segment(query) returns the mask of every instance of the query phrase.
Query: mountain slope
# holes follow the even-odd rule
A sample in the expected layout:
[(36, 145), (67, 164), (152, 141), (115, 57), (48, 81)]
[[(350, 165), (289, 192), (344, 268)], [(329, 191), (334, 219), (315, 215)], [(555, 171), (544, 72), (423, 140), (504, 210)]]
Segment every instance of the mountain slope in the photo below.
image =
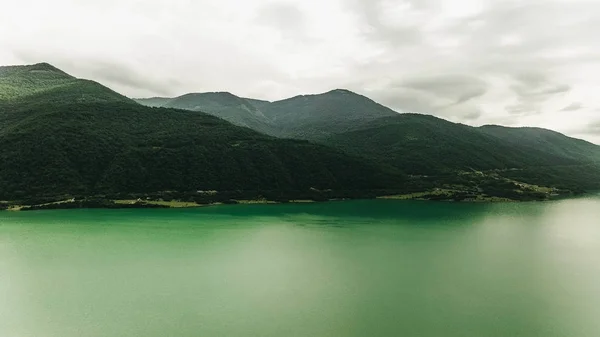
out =
[[(275, 102), (248, 99), (244, 100), (258, 108), (274, 127), (270, 130), (246, 124), (256, 130), (285, 138), (305, 139), (338, 149), (355, 156), (422, 178), (416, 185), (429, 186), (442, 185), (446, 182), (465, 182), (465, 176), (458, 177), (457, 173), (485, 171), (488, 178), (483, 179), (470, 177), (467, 183), (480, 189), (481, 182), (485, 184), (498, 179), (509, 179), (508, 183), (503, 186), (493, 186), (495, 193), (507, 188), (512, 189), (510, 180), (526, 183), (531, 182), (544, 186), (560, 186), (573, 190), (600, 188), (600, 169), (596, 168), (600, 147), (547, 130), (530, 128), (516, 129), (489, 126), (476, 128), (443, 120), (429, 115), (411, 114), (399, 114), (365, 97), (346, 90), (334, 90), (324, 94), (299, 96)], [(194, 109), (189, 105), (178, 105), (183, 108)], [(483, 180), (479, 183), (472, 184), (473, 180)]]
[(253, 105), (253, 106), (262, 111), (266, 110), (272, 102), (264, 100), (255, 99), (249, 98), (243, 98), (247, 101)]
[(0, 67), (0, 100), (9, 100), (41, 92), (47, 90), (75, 82), (75, 78), (46, 63), (41, 63), (28, 66), (4, 66)]
[(396, 112), (365, 97), (349, 91), (338, 89), (323, 94), (299, 96), (266, 104), (262, 108), (265, 115), (278, 128), (280, 132), (287, 137), (306, 139), (318, 139), (333, 133), (339, 133), (379, 118), (395, 116)]
[(109, 89), (95, 82), (91, 81), (78, 79), (47, 63), (42, 63), (33, 65), (0, 67), (0, 101), (4, 104), (38, 104), (30, 97), (35, 95), (37, 100), (64, 102), (132, 102), (132, 100)]
[(445, 176), (454, 175), (458, 172), (485, 171), (522, 182), (574, 190), (600, 188), (600, 164), (595, 158), (600, 158), (600, 147), (580, 140), (570, 138), (552, 131), (536, 129), (513, 129), (507, 128), (489, 131), (490, 128), (477, 128), (449, 122), (432, 116), (413, 114), (400, 114), (393, 117), (379, 119), (348, 132), (332, 135), (322, 140), (322, 143), (349, 153), (390, 165), (412, 175)]
[(599, 146), (583, 140), (572, 138), (551, 130), (527, 127), (517, 128), (513, 128), (494, 125), (487, 125), (479, 128), (480, 131), (493, 136), (508, 144), (531, 151), (542, 151), (546, 153), (572, 159), (578, 161), (600, 161), (600, 148)]
[(152, 97), (150, 98), (138, 98), (134, 99), (136, 102), (145, 106), (154, 107), (162, 107), (171, 100), (174, 98), (162, 97)]
[(149, 106), (158, 106), (158, 103), (162, 107), (204, 112), (216, 116), (239, 126), (247, 127), (265, 134), (274, 134), (275, 130), (268, 119), (264, 114), (251, 103), (245, 99), (226, 92), (214, 92), (210, 93), (192, 93), (171, 99), (142, 99), (136, 100), (138, 103)]
[[(356, 130), (330, 136), (322, 142), (329, 145), (354, 154), (370, 157), (400, 168), (411, 174), (434, 174), (445, 171), (462, 170), (479, 170), (502, 169), (539, 164), (549, 165), (553, 163), (551, 159), (544, 156), (539, 156), (535, 153), (525, 153), (471, 127), (446, 121), (432, 116), (413, 114), (398, 114), (397, 116), (376, 120)], [(556, 163), (573, 165), (574, 161), (556, 159)]]
[(37, 197), (54, 197), (62, 195), (119, 195), (131, 193), (154, 194), (169, 191), (234, 191), (258, 194), (276, 190), (283, 198), (295, 198), (307, 195), (317, 190), (333, 190), (329, 196), (351, 193), (364, 194), (373, 189), (394, 188), (402, 187), (402, 176), (386, 173), (377, 167), (335, 150), (301, 141), (281, 140), (239, 127), (204, 113), (163, 108), (149, 108), (135, 103), (94, 82), (62, 77), (60, 85), (37, 84), (34, 74), (21, 75), (24, 83), (34, 83), (23, 90), (19, 84), (11, 84), (10, 99), (0, 99), (0, 200)]

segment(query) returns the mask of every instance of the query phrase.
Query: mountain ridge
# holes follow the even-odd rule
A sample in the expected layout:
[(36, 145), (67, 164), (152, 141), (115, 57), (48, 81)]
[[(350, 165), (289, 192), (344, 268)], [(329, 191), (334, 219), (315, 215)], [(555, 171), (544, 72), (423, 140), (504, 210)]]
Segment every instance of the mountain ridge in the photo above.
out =
[(174, 108), (195, 111), (199, 111), (213, 115), (239, 126), (248, 127), (265, 134), (276, 135), (275, 129), (271, 122), (260, 109), (244, 98), (235, 95), (229, 92), (207, 92), (203, 93), (189, 93), (166, 100), (156, 98), (148, 100), (141, 99), (135, 100), (140, 104), (148, 106), (158, 106), (168, 108)]
[(255, 198), (267, 196), (274, 199), (328, 198), (367, 195), (374, 189), (384, 189), (393, 185), (401, 187), (402, 175), (386, 172), (376, 165), (327, 147), (303, 141), (278, 139), (235, 125), (206, 113), (169, 108), (153, 108), (145, 107), (95, 82), (71, 77), (58, 85), (36, 72), (28, 72), (15, 77), (11, 74), (2, 75), (10, 87), (24, 94), (0, 101), (0, 183), (0, 200), (21, 200), (25, 202), (70, 197), (131, 198), (141, 196), (152, 198), (183, 198), (200, 202), (226, 201), (232, 198)]
[[(404, 193), (414, 198), (460, 200), (544, 200), (559, 194), (577, 193), (600, 187), (600, 147), (544, 129), (478, 128), (451, 122), (431, 115), (397, 112), (368, 98), (345, 89), (337, 89), (320, 94), (297, 96), (274, 102), (239, 97), (228, 92), (192, 93), (173, 98), (157, 97), (137, 103), (93, 81), (77, 79), (47, 64), (40, 64), (25, 68), (6, 68), (0, 78), (0, 129), (0, 199), (34, 196), (79, 195), (142, 196), (161, 199), (169, 191), (189, 200), (228, 200), (232, 195), (250, 197), (267, 194), (276, 199), (303, 198), (360, 197)], [(198, 193), (217, 190), (218, 198)], [(147, 108), (142, 103), (162, 105)]]
[[(424, 116), (430, 116), (444, 120), (446, 120), (433, 114), (417, 112), (407, 112), (399, 111), (386, 107), (380, 103), (376, 102), (364, 95), (352, 91), (348, 89), (338, 88), (319, 93), (312, 93), (300, 94), (289, 97), (271, 101), (270, 100), (244, 97), (236, 95), (229, 91), (192, 92), (175, 97), (158, 97), (160, 96), (143, 98), (144, 97), (132, 98), (137, 102), (144, 105), (151, 106), (148, 104), (144, 104), (144, 101), (149, 100), (163, 100), (168, 101), (180, 97), (192, 94), (203, 94), (220, 93), (232, 95), (243, 99), (249, 102), (259, 109), (263, 106), (275, 103), (289, 101), (289, 100), (314, 97), (335, 93), (340, 93), (355, 94), (353, 95), (364, 97), (398, 114), (414, 114)], [(550, 131), (573, 139), (577, 139), (600, 147), (600, 145), (590, 141), (567, 135), (567, 134), (554, 130), (546, 128), (533, 126), (509, 126), (498, 124), (485, 124), (478, 126), (473, 126), (479, 128), (487, 128), (500, 127), (508, 129), (521, 129), (544, 130)]]
[[(543, 185), (562, 186), (565, 172), (559, 171), (559, 167), (571, 167), (569, 175), (575, 177), (567, 187), (576, 189), (588, 186), (600, 188), (600, 184), (595, 181), (596, 169), (592, 167), (592, 181), (587, 183), (587, 171), (600, 160), (600, 147), (592, 143), (569, 137), (555, 131), (529, 127), (514, 128), (499, 126), (485, 126), (477, 127), (451, 122), (433, 115), (416, 113), (399, 113), (368, 98), (345, 89), (335, 89), (321, 94), (299, 95), (275, 102), (254, 101), (261, 109), (273, 128), (269, 131), (257, 130), (282, 138), (304, 139), (321, 144), (382, 164), (387, 165), (412, 175), (445, 175), (450, 172), (487, 171), (499, 171), (504, 178), (530, 180)], [(536, 169), (546, 175), (544, 179), (534, 179)], [(509, 170), (517, 170), (521, 176)]]

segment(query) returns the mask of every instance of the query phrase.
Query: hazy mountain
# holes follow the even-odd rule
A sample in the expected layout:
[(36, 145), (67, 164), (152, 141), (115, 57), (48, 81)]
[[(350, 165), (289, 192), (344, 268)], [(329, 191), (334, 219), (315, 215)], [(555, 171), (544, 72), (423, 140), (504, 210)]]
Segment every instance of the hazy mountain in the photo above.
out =
[[(274, 102), (241, 98), (226, 92), (189, 94), (174, 98), (157, 98), (136, 100), (143, 104), (165, 108), (152, 108), (141, 105), (95, 82), (75, 78), (48, 64), (0, 68), (0, 200), (35, 196), (84, 195), (137, 193), (155, 195), (170, 191), (184, 191), (192, 196), (198, 191), (214, 190), (256, 195), (268, 193), (282, 199), (313, 195), (317, 191), (326, 191), (327, 196), (366, 196), (386, 192), (430, 191), (429, 198), (448, 198), (459, 200), (483, 195), (515, 199), (544, 199), (562, 188), (564, 192), (600, 188), (600, 147), (547, 130), (531, 128), (510, 128), (491, 126), (476, 128), (443, 120), (429, 115), (399, 114), (363, 96), (344, 90), (335, 90), (324, 94), (301, 96)], [(265, 134), (306, 139), (323, 145), (317, 145), (304, 141), (278, 139)]]
[(225, 191), (276, 191), (284, 196), (296, 197), (317, 189), (339, 191), (358, 190), (367, 191), (372, 189), (399, 186), (400, 177), (384, 173), (375, 166), (326, 147), (301, 141), (275, 139), (246, 128), (241, 128), (204, 113), (173, 109), (144, 107), (94, 82), (76, 79), (47, 64), (21, 67), (1, 68), (2, 98), (0, 103), (0, 200), (71, 194), (86, 195), (210, 190)]
[(204, 112), (216, 116), (239, 126), (247, 127), (266, 134), (275, 134), (275, 128), (265, 116), (262, 111), (257, 108), (249, 101), (227, 92), (212, 92), (210, 93), (192, 93), (170, 99), (159, 98), (141, 99), (136, 100), (138, 103), (149, 106), (157, 106)]
[(450, 172), (469, 171), (493, 171), (501, 176), (546, 186), (559, 186), (573, 188), (600, 188), (600, 147), (584, 141), (571, 138), (549, 130), (526, 128), (485, 127), (477, 128), (451, 122), (428, 115), (410, 114), (400, 114), (396, 116), (378, 119), (348, 132), (333, 134), (320, 142), (347, 152), (396, 167), (407, 173), (415, 175), (438, 175)]
[(165, 101), (161, 98), (135, 99), (141, 104), (149, 106), (158, 106), (176, 108), (194, 111), (202, 111), (224, 119), (240, 126), (249, 127), (257, 131), (278, 137), (314, 140), (323, 138), (331, 134), (346, 131), (379, 118), (397, 115), (396, 112), (375, 102), (368, 98), (346, 90), (338, 89), (323, 94), (298, 96), (280, 101), (271, 102), (263, 100), (244, 98), (239, 97), (226, 92), (210, 93), (192, 93)]
[(262, 106), (264, 114), (279, 130), (282, 134), (288, 137), (307, 139), (317, 139), (331, 134), (345, 131), (379, 118), (395, 116), (396, 112), (367, 98), (347, 90), (338, 89), (323, 94), (313, 95), (304, 95), (270, 103)]
[(263, 110), (265, 110), (272, 102), (264, 100), (248, 98), (243, 98), (252, 104), (253, 106), (262, 111)]
[(153, 97), (151, 98), (141, 98), (133, 99), (140, 104), (151, 107), (162, 107), (171, 100), (174, 98), (162, 97)]
[(494, 125), (487, 125), (479, 128), (482, 132), (492, 135), (511, 146), (520, 148), (529, 151), (541, 151), (549, 154), (566, 158), (570, 158), (577, 161), (596, 160), (600, 160), (600, 148), (599, 146), (583, 140), (572, 138), (551, 130), (527, 127), (513, 128)]
[[(526, 182), (530, 181), (545, 186), (567, 186), (575, 189), (600, 188), (600, 172), (597, 162), (600, 157), (600, 147), (584, 141), (570, 138), (553, 131), (534, 128), (510, 128), (491, 126), (476, 128), (443, 120), (429, 115), (398, 113), (365, 97), (349, 91), (337, 89), (323, 94), (298, 96), (288, 99), (272, 102), (235, 97), (235, 104), (231, 104), (237, 116), (242, 115), (241, 110), (256, 111), (246, 105), (251, 105), (261, 114), (255, 114), (263, 124), (243, 124), (260, 132), (287, 138), (305, 139), (339, 149), (347, 153), (414, 175), (440, 177), (467, 171), (485, 171)], [(192, 110), (198, 108), (194, 105), (197, 94), (185, 98), (186, 104), (178, 104), (177, 107)], [(238, 100), (242, 100), (247, 108), (241, 109)], [(211, 110), (210, 104), (202, 103), (205, 110)]]
[(566, 149), (579, 150), (580, 141), (563, 136), (558, 138), (552, 143), (536, 146), (515, 142), (504, 141), (482, 129), (454, 123), (428, 115), (414, 114), (398, 114), (397, 116), (378, 119), (355, 130), (330, 136), (323, 142), (349, 152), (376, 158), (402, 168), (407, 172), (413, 174), (429, 174), (444, 170), (467, 170), (471, 169), (482, 170), (518, 168), (533, 166), (569, 165), (578, 164), (590, 159), (595, 154), (599, 153), (600, 147), (592, 145), (586, 155), (577, 156), (565, 155)]

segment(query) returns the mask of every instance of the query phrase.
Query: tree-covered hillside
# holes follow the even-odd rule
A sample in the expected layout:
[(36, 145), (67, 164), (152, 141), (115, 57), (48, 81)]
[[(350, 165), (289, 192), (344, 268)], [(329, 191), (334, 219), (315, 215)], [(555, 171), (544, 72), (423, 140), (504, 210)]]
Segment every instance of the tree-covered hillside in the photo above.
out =
[(139, 99), (135, 100), (140, 104), (148, 106), (156, 106), (204, 112), (223, 119), (236, 125), (250, 128), (263, 133), (273, 135), (275, 132), (275, 128), (264, 114), (249, 101), (227, 92), (213, 92), (209, 93), (192, 93), (170, 99), (161, 98)]
[[(443, 120), (429, 115), (399, 114), (365, 97), (343, 90), (273, 102), (241, 98), (228, 93), (191, 94), (171, 99), (159, 98), (137, 101), (144, 104), (166, 106), (162, 109), (143, 106), (95, 82), (75, 78), (48, 64), (0, 68), (0, 200), (52, 199), (68, 196), (129, 196), (168, 197), (174, 195), (204, 202), (239, 197), (267, 196), (279, 200), (302, 198), (367, 197), (389, 193), (407, 195), (412, 198), (466, 200), (543, 200), (555, 195), (600, 188), (600, 147), (547, 130), (490, 126), (476, 128)], [(266, 134), (305, 140), (275, 138)]]
[(8, 66), (0, 67), (0, 100), (7, 100), (25, 96), (65, 85), (76, 81), (76, 79), (46, 63), (27, 66)]
[[(504, 141), (495, 136), (476, 128), (443, 120), (429, 115), (411, 114), (400, 114), (396, 116), (377, 120), (352, 131), (333, 135), (327, 138), (324, 143), (351, 153), (370, 157), (400, 168), (411, 174), (433, 174), (440, 171), (508, 169), (535, 166), (575, 165), (588, 157), (582, 154), (580, 156), (564, 155), (566, 149), (579, 149), (579, 141), (562, 136), (562, 148), (555, 144), (548, 144), (536, 146), (515, 142)], [(587, 155), (600, 153), (600, 147), (593, 146), (588, 149)]]
[[(511, 128), (492, 126), (477, 128), (451, 122), (428, 115), (398, 113), (365, 97), (346, 90), (334, 90), (325, 94), (299, 96), (276, 102), (248, 99), (244, 101), (261, 111), (272, 127), (266, 132), (264, 128), (248, 126), (256, 130), (285, 138), (305, 139), (341, 150), (347, 153), (413, 176), (413, 184), (424, 189), (449, 183), (453, 186), (471, 186), (475, 191), (492, 186), (493, 193), (499, 194), (502, 189), (516, 189), (511, 181), (536, 184), (550, 188), (564, 188), (577, 191), (600, 188), (600, 170), (597, 163), (600, 157), (600, 147), (584, 141), (568, 137), (553, 131), (535, 128)], [(481, 172), (489, 178), (466, 179), (465, 172)], [(188, 104), (179, 107), (190, 109)]]
[(152, 97), (150, 98), (139, 98), (133, 99), (138, 103), (146, 106), (153, 107), (162, 107), (171, 100), (174, 98), (162, 97)]
[(541, 151), (548, 154), (555, 155), (581, 162), (590, 161), (596, 161), (600, 160), (600, 148), (599, 146), (586, 141), (569, 137), (554, 131), (545, 129), (528, 127), (514, 128), (492, 125), (487, 125), (479, 128), (480, 131), (493, 136), (510, 145), (529, 151)]
[(596, 189), (600, 188), (600, 147), (587, 142), (571, 138), (549, 130), (522, 128), (476, 128), (443, 120), (429, 115), (409, 114), (400, 114), (393, 117), (379, 119), (361, 126), (357, 126), (356, 130), (332, 135), (322, 140), (322, 143), (345, 152), (390, 165), (412, 175), (445, 176), (449, 174), (466, 171), (486, 171), (522, 182), (544, 186), (566, 188), (574, 190)]
[(144, 107), (94, 82), (75, 79), (57, 70), (46, 70), (63, 79), (60, 85), (40, 83), (36, 79), (39, 74), (35, 65), (28, 75), (19, 75), (21, 83), (31, 83), (26, 90), (11, 78), (11, 87), (20, 92), (0, 101), (0, 200), (21, 199), (67, 195), (89, 195), (135, 193), (148, 194), (167, 191), (251, 191), (258, 194), (267, 191), (277, 191), (290, 198), (318, 190), (333, 190), (329, 195), (352, 193), (359, 195), (375, 189), (399, 188), (403, 186), (402, 175), (385, 172), (375, 165), (328, 148), (303, 141), (283, 140), (270, 137), (249, 129), (235, 126), (225, 121), (203, 113), (173, 109)]
[(279, 133), (285, 137), (314, 140), (319, 139), (333, 133), (337, 133), (349, 130), (356, 126), (384, 117), (396, 116), (396, 112), (365, 97), (347, 90), (338, 89), (323, 94), (298, 96), (288, 99), (262, 105), (262, 110), (267, 118), (277, 127)]

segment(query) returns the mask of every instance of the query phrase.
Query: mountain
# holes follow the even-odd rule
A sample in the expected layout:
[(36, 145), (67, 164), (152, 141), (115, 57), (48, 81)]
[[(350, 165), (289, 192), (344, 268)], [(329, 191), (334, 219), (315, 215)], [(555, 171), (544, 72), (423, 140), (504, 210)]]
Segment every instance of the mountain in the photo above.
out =
[(19, 105), (28, 104), (39, 104), (31, 99), (34, 94), (39, 99), (55, 102), (133, 102), (132, 100), (109, 89), (93, 81), (83, 80), (77, 79), (47, 63), (41, 63), (39, 64), (24, 66), (14, 66), (0, 67), (0, 101), (4, 104), (15, 104)]
[(341, 88), (326, 93), (314, 95), (304, 95), (273, 102), (248, 98), (242, 98), (226, 92), (204, 93), (192, 93), (171, 99), (158, 98), (136, 99), (138, 103), (148, 106), (158, 106), (205, 112), (221, 118), (239, 126), (244, 126), (266, 134), (283, 138), (290, 138), (312, 140), (320, 139), (332, 134), (346, 131), (379, 118), (394, 116), (398, 113), (363, 96)]
[(311, 198), (364, 197), (386, 194), (400, 194), (400, 198), (451, 200), (542, 200), (556, 195), (600, 188), (600, 147), (549, 130), (490, 126), (477, 128), (451, 122), (428, 115), (400, 114), (365, 97), (345, 90), (335, 90), (324, 94), (300, 96), (274, 102), (241, 98), (226, 92), (189, 94), (174, 98), (156, 98), (134, 101), (92, 81), (78, 79), (46, 63), (28, 66), (0, 67), (0, 200), (22, 200), (30, 202), (71, 197), (181, 199), (205, 202), (264, 196), (279, 200)]
[(236, 125), (250, 128), (263, 133), (272, 135), (276, 133), (274, 127), (261, 111), (246, 99), (239, 97), (227, 92), (212, 92), (210, 93), (192, 93), (170, 99), (160, 98), (141, 99), (135, 100), (140, 104), (148, 106), (157, 106), (203, 112), (219, 117)]
[[(600, 188), (600, 147), (584, 141), (570, 138), (553, 131), (534, 128), (510, 128), (495, 126), (474, 127), (450, 122), (430, 115), (398, 113), (361, 95), (346, 90), (338, 89), (323, 94), (298, 96), (280, 101), (271, 102), (245, 98), (244, 102), (261, 112), (260, 118), (267, 121), (269, 128), (245, 125), (258, 131), (283, 138), (304, 139), (330, 147), (388, 168), (406, 173), (413, 177), (412, 184), (422, 189), (438, 186), (450, 186), (452, 190), (483, 191), (491, 195), (503, 195), (517, 200), (522, 197), (511, 192), (523, 193), (523, 186), (534, 185), (526, 188), (533, 191), (560, 189), (575, 191)], [(194, 109), (191, 105), (179, 104), (179, 108)]]
[(358, 126), (353, 130), (328, 136), (319, 142), (352, 154), (392, 166), (412, 175), (424, 175), (438, 177), (438, 181), (466, 183), (461, 175), (470, 172), (513, 180), (523, 183), (574, 190), (591, 189), (600, 189), (600, 147), (584, 141), (568, 137), (554, 131), (531, 128), (512, 128), (487, 126), (478, 128), (451, 122), (428, 115), (410, 114), (398, 114), (397, 116), (378, 119), (366, 124)]
[(572, 138), (551, 130), (527, 127), (513, 128), (494, 125), (487, 125), (479, 128), (480, 131), (493, 136), (508, 144), (521, 148), (528, 151), (542, 151), (548, 154), (555, 155), (579, 161), (596, 161), (600, 160), (600, 155), (599, 146), (583, 140)]
[(265, 115), (284, 137), (306, 139), (326, 145), (380, 164), (387, 165), (412, 175), (442, 177), (437, 181), (447, 181), (447, 176), (458, 172), (481, 171), (492, 171), (510, 179), (554, 187), (563, 187), (574, 190), (600, 188), (600, 171), (597, 167), (600, 160), (600, 147), (584, 141), (568, 137), (557, 132), (536, 128), (510, 128), (495, 126), (476, 128), (443, 120), (429, 115), (398, 113), (363, 96), (346, 90), (337, 89), (323, 94), (299, 96), (280, 101), (259, 103)]
[(287, 137), (305, 139), (319, 139), (333, 133), (339, 133), (351, 129), (357, 125), (365, 124), (378, 118), (396, 116), (397, 112), (375, 102), (370, 99), (347, 90), (339, 89), (322, 94), (298, 96), (291, 98), (262, 105), (261, 109), (266, 117), (278, 128), (280, 133)]
[(264, 100), (248, 98), (243, 98), (255, 107), (260, 110), (266, 110), (268, 107), (272, 102)]
[(0, 106), (0, 200), (43, 198), (51, 199), (66, 196), (83, 196), (130, 197), (136, 195), (156, 197), (171, 193), (183, 193), (188, 198), (204, 198), (206, 193), (254, 197), (265, 195), (283, 199), (313, 197), (321, 191), (325, 197), (365, 196), (375, 189), (403, 188), (403, 175), (382, 170), (376, 165), (323, 146), (301, 141), (277, 139), (246, 128), (239, 127), (204, 113), (167, 108), (151, 108), (143, 106), (97, 83), (75, 78), (47, 64), (0, 68), (1, 97)]
[[(509, 140), (503, 139), (512, 137), (513, 130), (506, 128), (498, 132), (486, 132), (489, 128), (478, 128), (450, 122), (430, 115), (410, 114), (399, 114), (393, 117), (382, 118), (361, 126), (354, 130), (329, 136), (322, 142), (350, 153), (371, 157), (398, 167), (411, 174), (433, 174), (440, 171), (508, 169), (535, 166), (575, 165), (591, 161), (593, 156), (600, 154), (600, 147), (588, 143), (589, 147), (583, 146), (585, 142), (569, 138), (557, 133), (553, 142), (534, 144), (522, 142), (517, 138)], [(518, 130), (528, 136), (532, 133), (528, 130)]]
[(174, 98), (164, 97), (152, 97), (150, 98), (139, 98), (133, 99), (138, 103), (146, 106), (153, 107), (162, 107), (171, 100)]
[(41, 63), (36, 65), (26, 66), (10, 66), (0, 67), (0, 100), (10, 100), (62, 86), (67, 85), (76, 81), (73, 77), (46, 63)]

